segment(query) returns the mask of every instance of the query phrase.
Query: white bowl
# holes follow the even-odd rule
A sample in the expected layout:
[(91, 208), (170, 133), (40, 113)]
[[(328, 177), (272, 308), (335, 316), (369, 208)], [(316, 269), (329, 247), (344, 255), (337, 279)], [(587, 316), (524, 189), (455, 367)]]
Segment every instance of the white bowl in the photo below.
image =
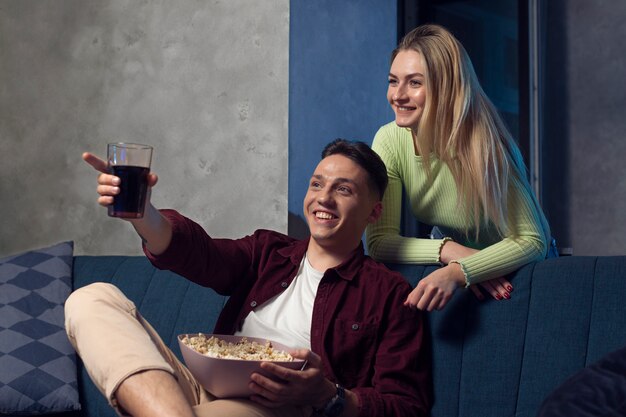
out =
[[(215, 358), (201, 354), (184, 344), (182, 340), (185, 336), (192, 337), (199, 335), (195, 334), (182, 334), (178, 336), (179, 345), (185, 364), (192, 374), (207, 391), (216, 397), (221, 398), (248, 397), (254, 393), (249, 389), (250, 375), (255, 372), (270, 377), (267, 372), (261, 369), (259, 360), (244, 360)], [(294, 361), (271, 361), (277, 364), (288, 368), (298, 370), (303, 367), (305, 361), (294, 358)], [(241, 340), (243, 336), (211, 334), (204, 334), (207, 338), (214, 336), (229, 343), (235, 343)], [(279, 350), (288, 351), (292, 348), (270, 340), (273, 347)], [(245, 337), (249, 342), (254, 341), (264, 345), (268, 339), (249, 337)]]

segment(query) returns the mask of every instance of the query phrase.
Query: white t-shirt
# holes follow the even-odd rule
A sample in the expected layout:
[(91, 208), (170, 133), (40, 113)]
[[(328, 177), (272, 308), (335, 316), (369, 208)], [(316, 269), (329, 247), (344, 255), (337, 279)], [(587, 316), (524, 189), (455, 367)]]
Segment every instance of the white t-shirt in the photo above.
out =
[(235, 333), (236, 335), (263, 338), (277, 342), (293, 348), (302, 348), (311, 349), (310, 338), (313, 305), (318, 287), (324, 273), (316, 270), (310, 265), (306, 254), (300, 265), (298, 273), (287, 289), (269, 300), (249, 313), (244, 320), (241, 330)]

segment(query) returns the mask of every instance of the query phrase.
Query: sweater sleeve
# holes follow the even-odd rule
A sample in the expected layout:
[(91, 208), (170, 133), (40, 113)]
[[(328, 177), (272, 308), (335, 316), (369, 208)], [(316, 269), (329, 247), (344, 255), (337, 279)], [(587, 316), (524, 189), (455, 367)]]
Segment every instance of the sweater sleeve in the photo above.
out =
[[(440, 262), (440, 254), (444, 241), (439, 239), (424, 239), (400, 236), (401, 213), (404, 182), (410, 161), (406, 144), (407, 135), (400, 129), (387, 125), (380, 128), (375, 137), (372, 147), (380, 156), (386, 165), (389, 179), (389, 184), (383, 199), (383, 211), (380, 219), (375, 223), (368, 226), (366, 238), (369, 254), (378, 261), (387, 262), (421, 264), (435, 264)], [(480, 252), (468, 257), (456, 260), (461, 266), (465, 274), (467, 283), (472, 284), (503, 276), (530, 262), (544, 258), (548, 248), (549, 236), (549, 227), (528, 186), (521, 184), (512, 184), (509, 199), (509, 209), (513, 214), (514, 233), (496, 242), (483, 237), (481, 242), (471, 244), (461, 241), (457, 243), (472, 247), (481, 247)], [(449, 218), (456, 217), (455, 206), (444, 203), (433, 208)], [(447, 187), (447, 180), (437, 184)], [(483, 236), (494, 235), (485, 231)]]
[(393, 133), (399, 130), (390, 129), (384, 126), (379, 129), (374, 139), (372, 148), (381, 158), (386, 165), (389, 181), (387, 189), (383, 197), (383, 208), (382, 215), (376, 223), (368, 225), (366, 232), (366, 241), (369, 255), (381, 262), (386, 262), (420, 264), (435, 264), (440, 263), (440, 254), (444, 239), (428, 239), (400, 236), (400, 230), (403, 182), (402, 184), (400, 161), (402, 159), (400, 142), (402, 138)]
[(528, 189), (521, 185), (511, 189), (512, 194), (509, 203), (509, 209), (514, 211), (514, 222), (516, 229), (516, 237), (507, 237), (496, 243), (488, 246), (471, 256), (457, 260), (465, 273), (468, 284), (473, 284), (494, 278), (503, 276), (516, 270), (527, 263), (545, 258), (548, 249), (549, 233), (547, 222)]

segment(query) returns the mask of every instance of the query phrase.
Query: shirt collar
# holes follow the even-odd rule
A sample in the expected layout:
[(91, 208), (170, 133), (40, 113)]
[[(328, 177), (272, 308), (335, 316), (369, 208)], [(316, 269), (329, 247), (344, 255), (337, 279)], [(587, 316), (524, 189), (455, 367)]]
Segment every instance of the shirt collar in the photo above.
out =
[[(336, 267), (329, 269), (336, 273), (341, 278), (350, 281), (357, 275), (363, 264), (365, 255), (363, 244), (361, 241), (358, 247), (354, 250), (348, 259)], [(289, 245), (278, 250), (278, 254), (286, 258), (290, 258), (290, 261), (295, 265), (299, 265), (304, 257), (308, 246), (308, 239), (294, 241)]]

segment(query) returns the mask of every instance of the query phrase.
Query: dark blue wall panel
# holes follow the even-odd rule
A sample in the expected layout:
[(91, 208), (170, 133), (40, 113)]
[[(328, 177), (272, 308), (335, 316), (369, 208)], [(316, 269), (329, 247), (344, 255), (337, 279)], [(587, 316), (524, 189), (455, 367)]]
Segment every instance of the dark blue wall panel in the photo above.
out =
[(319, 161), (320, 154), (325, 144), (338, 137), (354, 140), (360, 140), (370, 144), (378, 127), (392, 120), (393, 115), (386, 101), (386, 84), (389, 67), (389, 56), (396, 43), (397, 23), (397, 8), (395, 0), (317, 0), (313, 2), (301, 0), (292, 0), (290, 6), (289, 113), (289, 231), (291, 235), (300, 236), (307, 230), (302, 219), (302, 204), (310, 176)]

